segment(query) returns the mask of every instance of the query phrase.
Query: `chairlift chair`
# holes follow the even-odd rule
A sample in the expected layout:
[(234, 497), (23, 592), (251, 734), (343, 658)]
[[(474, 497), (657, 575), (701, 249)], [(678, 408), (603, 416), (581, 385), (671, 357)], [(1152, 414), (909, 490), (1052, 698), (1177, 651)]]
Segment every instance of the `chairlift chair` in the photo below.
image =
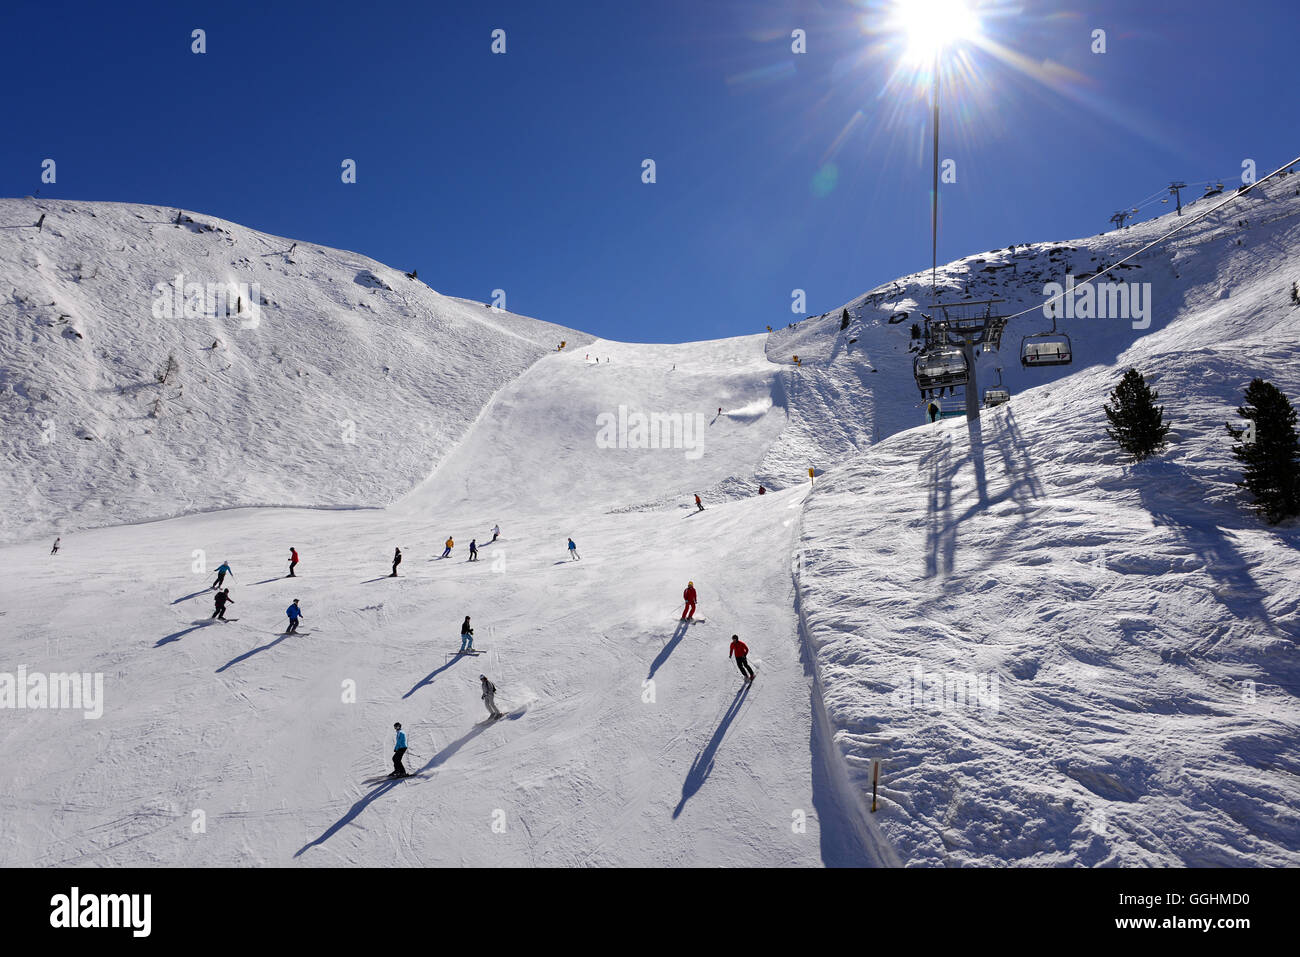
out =
[(1070, 338), (1065, 333), (1041, 333), (1027, 337), (1022, 341), (1021, 360), (1023, 366), (1030, 367), (1061, 365), (1069, 365), (1072, 361), (1072, 352)]
[(1022, 366), (1029, 367), (1068, 365), (1072, 363), (1072, 344), (1067, 334), (1056, 331), (1055, 308), (1052, 317), (1052, 331), (1027, 336), (1022, 340), (1021, 355)]
[(969, 372), (965, 356), (961, 348), (951, 346), (930, 347), (917, 355), (914, 361), (914, 374), (918, 388), (924, 394), (945, 388), (953, 388), (966, 385), (969, 380)]
[(991, 408), (1009, 402), (1010, 396), (1009, 390), (1002, 386), (1002, 370), (999, 366), (995, 371), (997, 372), (997, 381), (994, 386), (984, 391), (983, 398), (984, 405)]

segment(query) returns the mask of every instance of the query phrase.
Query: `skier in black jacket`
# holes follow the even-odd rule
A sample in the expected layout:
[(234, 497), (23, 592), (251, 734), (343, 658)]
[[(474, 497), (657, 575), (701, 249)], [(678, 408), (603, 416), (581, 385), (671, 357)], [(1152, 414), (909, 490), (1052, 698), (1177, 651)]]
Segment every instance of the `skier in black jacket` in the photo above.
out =
[(211, 617), (225, 621), (224, 617), (226, 605), (233, 602), (229, 595), (229, 588), (225, 588), (214, 595), (215, 609)]

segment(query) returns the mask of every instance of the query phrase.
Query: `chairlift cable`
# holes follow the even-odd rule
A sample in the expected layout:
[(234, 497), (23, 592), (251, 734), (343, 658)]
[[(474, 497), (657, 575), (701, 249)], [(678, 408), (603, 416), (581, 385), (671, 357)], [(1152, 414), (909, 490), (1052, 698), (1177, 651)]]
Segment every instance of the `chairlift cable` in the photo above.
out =
[[(1268, 181), (1294, 165), (1300, 162), (1299, 155), (1273, 172), (1240, 190), (1234, 192), (1219, 203), (1196, 215), (1186, 219), (1165, 234), (1103, 269), (1086, 279), (1075, 284), (1073, 289), (1077, 289), (1089, 284), (1123, 264), (1159, 245), (1180, 231), (1232, 203), (1256, 187)], [(1007, 321), (1026, 315), (1064, 298), (1067, 293), (1063, 292), (1036, 305), (1006, 317)]]

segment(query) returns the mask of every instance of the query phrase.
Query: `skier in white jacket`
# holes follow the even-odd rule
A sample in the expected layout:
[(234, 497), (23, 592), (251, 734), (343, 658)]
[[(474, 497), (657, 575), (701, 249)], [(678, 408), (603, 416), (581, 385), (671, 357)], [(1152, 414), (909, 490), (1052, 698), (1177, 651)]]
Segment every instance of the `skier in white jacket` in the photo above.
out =
[(489, 712), (490, 718), (494, 720), (503, 716), (503, 713), (496, 707), (494, 699), (496, 688), (482, 673), (480, 676), (482, 691), (481, 697), (484, 701)]

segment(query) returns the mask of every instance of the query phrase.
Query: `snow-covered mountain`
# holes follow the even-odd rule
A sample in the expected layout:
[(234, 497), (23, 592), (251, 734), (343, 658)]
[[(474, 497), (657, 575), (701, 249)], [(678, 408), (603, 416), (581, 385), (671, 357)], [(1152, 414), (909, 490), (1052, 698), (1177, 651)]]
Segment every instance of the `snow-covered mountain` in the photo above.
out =
[(494, 392), (564, 340), (574, 349), (592, 338), (569, 329), (440, 295), (419, 281), (361, 255), (271, 236), (212, 217), (159, 207), (28, 199), (0, 201), (0, 415), (5, 425), (0, 446), (10, 467), (0, 479), (4, 508), (0, 539), (240, 505), (383, 506), (428, 476), (460, 439)]
[[(1014, 397), (971, 430), (959, 419), (926, 426), (912, 376), (912, 325), (928, 295), (930, 274), (915, 274), (773, 334), (670, 346), (617, 343), (443, 296), (371, 259), (266, 236), (207, 216), (111, 203), (0, 202), (5, 300), (0, 405), (7, 460), (0, 573), (6, 671), (103, 673), (103, 717), (53, 710), (1, 711), (0, 862), (8, 864), (643, 864), (658, 865), (1291, 863), (1300, 861), (1296, 741), (1297, 527), (1264, 528), (1244, 511), (1222, 426), (1256, 374), (1300, 397), (1300, 314), (1291, 303), (1300, 202), (1286, 179), (1189, 228), (1122, 271), (1150, 298), (1149, 326), (1118, 319), (1064, 319), (1077, 359), (1071, 367), (1020, 369), (1019, 338), (1050, 325), (1037, 310), (1011, 321), (1000, 351), (980, 358), (984, 385), (998, 366)], [(1097, 271), (1173, 228), (1168, 216), (1113, 234), (981, 254), (942, 267), (942, 287), (1019, 312), (1040, 303), (1044, 283)], [(1170, 450), (1144, 466), (1126, 465), (1105, 436), (1101, 403), (1129, 364), (1159, 388), (1174, 426)], [(260, 314), (155, 319), (156, 301), (177, 271), (197, 282), (259, 282)], [(236, 571), (230, 623), (209, 623), (212, 568), (227, 559)], [(412, 779), (382, 783), (395, 720), (410, 734)], [(510, 719), (481, 724), (478, 673), (495, 681)], [(760, 677), (747, 689), (726, 654), (731, 634), (745, 639)], [(680, 592), (694, 581), (704, 622), (679, 626)], [(279, 636), (285, 604), (301, 598), (307, 635)], [(483, 655), (452, 657), (467, 613)], [(289, 545), (303, 556), (298, 579), (281, 578)], [(878, 811), (867, 810), (874, 762), (881, 770)], [(388, 578), (390, 554), (402, 546), (402, 577)], [(464, 561), (473, 536), (482, 560)]]

